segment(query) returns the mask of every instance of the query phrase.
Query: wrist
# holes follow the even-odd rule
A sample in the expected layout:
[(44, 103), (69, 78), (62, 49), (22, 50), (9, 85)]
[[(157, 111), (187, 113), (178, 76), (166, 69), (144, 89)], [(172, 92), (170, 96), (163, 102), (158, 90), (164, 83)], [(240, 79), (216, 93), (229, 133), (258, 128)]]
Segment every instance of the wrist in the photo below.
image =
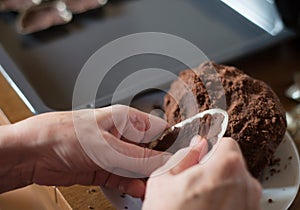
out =
[(1, 166), (0, 171), (0, 193), (26, 186), (32, 183), (31, 178), (34, 171), (34, 161), (35, 159), (32, 150), (29, 150), (30, 146), (31, 145), (27, 145), (28, 140), (21, 137), (23, 136), (22, 131), (18, 129), (18, 126), (14, 125), (7, 125), (3, 126), (0, 126), (0, 162)]

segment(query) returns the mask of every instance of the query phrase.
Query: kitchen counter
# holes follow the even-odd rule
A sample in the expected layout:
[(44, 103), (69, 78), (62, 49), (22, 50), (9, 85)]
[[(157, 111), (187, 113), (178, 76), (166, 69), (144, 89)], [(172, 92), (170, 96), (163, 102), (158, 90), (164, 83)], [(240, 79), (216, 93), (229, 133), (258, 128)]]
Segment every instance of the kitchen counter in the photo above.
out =
[[(292, 82), (293, 75), (296, 71), (300, 71), (300, 40), (294, 39), (277, 44), (277, 45), (254, 54), (239, 59), (234, 61), (227, 62), (227, 64), (234, 65), (251, 75), (259, 79), (266, 81), (274, 90), (278, 95), (287, 111), (295, 108), (296, 103), (288, 99), (284, 96), (284, 92)], [(113, 209), (113, 208), (100, 192), (99, 187), (90, 187), (79, 186), (66, 187), (61, 187), (57, 188), (66, 200), (72, 209)], [(0, 107), (1, 108), (11, 123), (16, 122), (31, 116), (32, 114), (14, 91), (0, 74)], [(300, 196), (298, 196), (293, 204), (290, 208), (292, 210), (300, 209)], [(298, 148), (299, 148), (298, 140), (296, 141)]]

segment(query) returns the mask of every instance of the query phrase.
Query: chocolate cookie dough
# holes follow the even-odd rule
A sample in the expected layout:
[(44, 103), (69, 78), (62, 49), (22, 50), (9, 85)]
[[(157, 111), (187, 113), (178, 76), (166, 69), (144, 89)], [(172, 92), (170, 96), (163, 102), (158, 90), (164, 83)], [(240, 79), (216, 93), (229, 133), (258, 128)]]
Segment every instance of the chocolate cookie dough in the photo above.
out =
[[(172, 83), (169, 91), (164, 100), (164, 107), (166, 119), (171, 125), (173, 125), (193, 115), (195, 111), (200, 112), (216, 106), (218, 100), (221, 100), (222, 94), (213, 93), (213, 97), (208, 97), (208, 90), (220, 81), (225, 91), (226, 107), (229, 117), (229, 123), (225, 136), (234, 138), (239, 144), (247, 164), (249, 170), (253, 176), (258, 177), (265, 166), (270, 163), (274, 153), (284, 136), (286, 129), (286, 125), (285, 112), (277, 96), (267, 84), (262, 81), (252, 78), (237, 68), (223, 65), (219, 65), (212, 62), (207, 62), (194, 69), (189, 69), (180, 73), (179, 78)], [(196, 100), (197, 105), (195, 110), (191, 105), (191, 99), (186, 95), (192, 95)], [(217, 76), (211, 72), (217, 71)], [(205, 83), (199, 78), (205, 78)], [(182, 80), (185, 84), (183, 88), (182, 84)]]

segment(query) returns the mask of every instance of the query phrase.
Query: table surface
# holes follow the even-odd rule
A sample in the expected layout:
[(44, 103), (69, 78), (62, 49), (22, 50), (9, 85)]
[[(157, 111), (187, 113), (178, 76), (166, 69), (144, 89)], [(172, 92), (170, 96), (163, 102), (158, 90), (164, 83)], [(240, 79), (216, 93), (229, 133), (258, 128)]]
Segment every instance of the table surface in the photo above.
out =
[[(226, 63), (226, 64), (233, 65), (243, 70), (247, 73), (256, 78), (263, 80), (269, 84), (277, 94), (286, 110), (290, 110), (297, 105), (296, 103), (286, 98), (284, 92), (292, 83), (293, 79), (293, 75), (296, 71), (300, 71), (300, 39), (291, 39), (278, 44), (262, 51)], [(59, 187), (60, 190), (73, 209), (114, 209), (103, 196), (97, 186), (80, 186), (76, 185), (69, 187)], [(32, 116), (32, 114), (18, 96), (0, 74), (0, 107), (12, 123), (13, 123)], [(299, 194), (290, 209), (293, 210), (300, 209), (300, 196)]]

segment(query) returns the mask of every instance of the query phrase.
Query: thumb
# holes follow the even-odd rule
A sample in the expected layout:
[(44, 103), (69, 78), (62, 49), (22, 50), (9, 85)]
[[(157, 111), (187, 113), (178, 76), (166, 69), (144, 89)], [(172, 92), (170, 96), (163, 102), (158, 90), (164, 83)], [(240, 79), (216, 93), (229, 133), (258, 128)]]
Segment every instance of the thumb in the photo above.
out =
[(105, 121), (99, 122), (100, 126), (105, 130), (109, 130), (112, 134), (118, 138), (126, 139), (132, 142), (139, 143), (147, 143), (151, 141), (158, 136), (165, 130), (168, 125), (166, 121), (158, 117), (138, 110), (127, 106), (121, 105), (113, 105), (115, 106), (108, 107), (101, 110), (101, 114), (106, 113)]
[(159, 175), (163, 173), (168, 172), (175, 175), (180, 173), (190, 167), (198, 163), (200, 159), (204, 157), (208, 150), (208, 145), (207, 141), (199, 136), (195, 136), (191, 141), (191, 146), (186, 148), (184, 148), (175, 153), (167, 162), (167, 163), (153, 173), (151, 176)]

